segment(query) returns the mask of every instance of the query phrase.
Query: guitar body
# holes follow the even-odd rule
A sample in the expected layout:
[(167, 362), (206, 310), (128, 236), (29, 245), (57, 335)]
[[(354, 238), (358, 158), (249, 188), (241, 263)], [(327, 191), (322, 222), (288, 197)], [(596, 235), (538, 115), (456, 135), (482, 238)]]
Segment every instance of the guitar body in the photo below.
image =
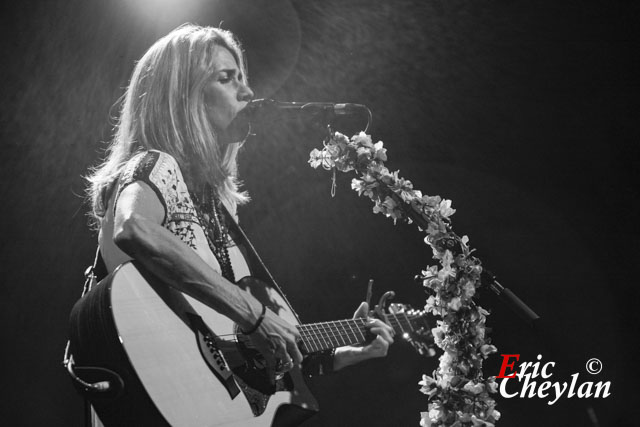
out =
[[(317, 403), (305, 384), (300, 370), (296, 368), (276, 379), (270, 378), (258, 353), (251, 350), (237, 333), (237, 327), (231, 320), (192, 298), (161, 284), (137, 263), (129, 262), (122, 265), (92, 290), (74, 306), (71, 316), (71, 341), (73, 353), (77, 367), (96, 366), (114, 371), (124, 382), (124, 388), (106, 393), (90, 393), (89, 399), (105, 425), (145, 425), (250, 427), (255, 426), (296, 426), (319, 410)], [(245, 278), (238, 285), (247, 288), (258, 299), (290, 323), (298, 325), (297, 317), (278, 292), (257, 279)], [(88, 381), (104, 380), (87, 368)]]

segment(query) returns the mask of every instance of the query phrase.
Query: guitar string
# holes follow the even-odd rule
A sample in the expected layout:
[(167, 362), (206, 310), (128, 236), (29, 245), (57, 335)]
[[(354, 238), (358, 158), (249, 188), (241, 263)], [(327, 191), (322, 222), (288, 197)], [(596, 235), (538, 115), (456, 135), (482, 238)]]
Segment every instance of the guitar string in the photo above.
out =
[[(357, 325), (358, 321), (363, 322), (364, 320), (358, 319), (345, 320), (329, 322), (323, 322), (314, 324), (300, 325), (300, 330), (303, 340), (305, 346), (316, 351), (356, 343), (363, 342), (365, 338), (363, 331), (363, 325)], [(338, 325), (342, 327), (343, 332), (339, 332)], [(348, 332), (345, 325), (346, 322), (350, 330)], [(358, 332), (362, 338), (358, 338), (358, 334), (356, 332)], [(352, 325), (356, 326), (355, 331)]]
[[(357, 325), (356, 331), (360, 333), (363, 339), (359, 339), (357, 335), (351, 327), (351, 324), (360, 319), (350, 319), (330, 322), (323, 322), (315, 324), (299, 325), (300, 331), (304, 338), (310, 339), (317, 348), (319, 343), (322, 346), (330, 344), (333, 348), (334, 344), (345, 345), (364, 341), (364, 336), (363, 331), (367, 331), (361, 325)], [(405, 319), (398, 319), (397, 314), (405, 314), (403, 313), (393, 313), (393, 317), (386, 315), (387, 321), (393, 326), (399, 328), (402, 333), (406, 332), (403, 326), (403, 320), (408, 329), (413, 330), (411, 326), (411, 320), (408, 316), (404, 315)], [(345, 321), (349, 325), (350, 331), (347, 331), (344, 325)], [(340, 333), (338, 325), (345, 331)], [(356, 341), (351, 341), (353, 337)], [(348, 341), (350, 342), (345, 341), (345, 336)], [(338, 331), (337, 335), (334, 331)], [(324, 345), (321, 341), (320, 340), (324, 341)]]
[[(350, 321), (348, 322), (339, 322), (331, 323), (325, 322), (321, 324), (316, 324), (312, 326), (307, 326), (306, 329), (302, 329), (301, 334), (305, 334), (310, 338), (332, 338), (331, 334), (337, 341), (339, 337), (345, 345), (346, 343), (345, 336), (350, 342), (352, 337), (358, 340), (358, 334), (363, 339), (365, 338), (363, 330), (363, 325), (358, 325), (356, 321)], [(327, 330), (330, 330), (331, 335), (327, 334)], [(337, 328), (342, 327), (342, 332)], [(337, 330), (337, 334), (333, 332)], [(355, 325), (355, 328), (351, 325)]]
[[(301, 333), (306, 333), (310, 336), (323, 338), (321, 339), (336, 337), (343, 338), (357, 335), (350, 326), (351, 323), (355, 322), (355, 319), (348, 319), (350, 320), (345, 320), (329, 322), (323, 322), (315, 324), (299, 325)], [(410, 319), (398, 319), (395, 314), (394, 317), (390, 317), (386, 320), (391, 324), (391, 326), (399, 328), (402, 333), (404, 333), (406, 328), (412, 330)], [(346, 330), (344, 323), (348, 325), (351, 330)], [(356, 331), (362, 333), (361, 327), (360, 325)], [(340, 332), (339, 328), (343, 328), (343, 332)], [(338, 332), (337, 336), (335, 333), (336, 329)]]
[[(311, 353), (337, 347), (344, 345), (360, 343), (365, 341), (364, 333), (367, 331), (364, 323), (366, 319), (345, 319), (345, 320), (322, 322), (311, 324), (297, 325), (303, 341), (302, 344), (306, 347), (305, 351)], [(415, 320), (422, 316), (414, 316), (410, 317), (403, 313), (398, 313), (403, 315), (404, 319), (398, 319), (396, 314), (392, 317), (385, 315), (385, 319), (393, 326), (399, 326), (402, 332), (401, 324), (403, 320), (410, 326), (412, 320)], [(325, 335), (327, 328), (332, 328), (337, 331), (337, 323), (341, 326), (344, 332), (337, 335), (331, 331), (331, 335)], [(356, 325), (356, 330), (363, 338), (358, 338), (351, 325)], [(256, 348), (250, 342), (246, 344), (248, 348)], [(235, 334), (223, 334), (218, 337), (231, 336)], [(344, 323), (349, 326), (350, 331), (345, 330)], [(336, 339), (338, 336), (342, 338), (342, 343)], [(344, 341), (345, 336), (350, 342)], [(335, 342), (331, 341), (332, 335)], [(321, 326), (323, 330), (318, 329)], [(322, 339), (322, 343), (318, 337)]]
[[(339, 325), (342, 329), (346, 329), (343, 324), (353, 322), (360, 319), (348, 319), (346, 320), (328, 322), (323, 322), (312, 324), (298, 325), (302, 332), (309, 332), (315, 335), (322, 334), (326, 329), (330, 328), (336, 330)], [(392, 325), (390, 326), (398, 327), (404, 333), (406, 328), (412, 330), (414, 329), (411, 325), (411, 319), (407, 317), (404, 319), (398, 319), (396, 314), (394, 317), (387, 317), (386, 321)], [(345, 330), (346, 335), (350, 335), (353, 331), (350, 332)]]
[[(335, 321), (323, 322), (309, 324), (297, 325), (303, 341), (311, 341), (311, 344), (316, 344), (312, 347), (325, 348), (331, 348), (337, 346), (363, 342), (365, 339), (365, 333), (367, 330), (365, 326), (365, 319), (347, 319)], [(411, 318), (404, 313), (393, 313), (393, 318), (389, 315), (385, 315), (386, 320), (393, 328), (398, 327), (404, 334), (403, 321), (412, 331), (411, 320), (415, 320), (418, 316)], [(404, 319), (397, 318), (397, 314), (403, 314)], [(234, 334), (225, 334), (218, 337), (227, 336), (231, 336)], [(345, 323), (349, 327), (349, 331), (345, 327)], [(351, 326), (355, 325), (355, 330)], [(362, 338), (358, 338), (359, 333)]]
[[(351, 325), (359, 321), (364, 323), (364, 319), (346, 319), (344, 320), (298, 325), (297, 326), (301, 335), (311, 338), (323, 339), (323, 340), (340, 337), (341, 338), (354, 336), (357, 337), (357, 333), (363, 334), (366, 330), (363, 323), (362, 325), (356, 325), (355, 332)], [(387, 320), (391, 325), (397, 327), (402, 331), (405, 329), (402, 327), (403, 319), (388, 318)], [(403, 320), (407, 326), (412, 329), (410, 325), (410, 319), (408, 318)], [(346, 330), (343, 323), (345, 323), (349, 326), (350, 330)], [(221, 336), (232, 336), (235, 334), (227, 334), (225, 335), (218, 335)], [(339, 331), (338, 327), (342, 328), (343, 332)], [(337, 330), (338, 334), (333, 333)]]

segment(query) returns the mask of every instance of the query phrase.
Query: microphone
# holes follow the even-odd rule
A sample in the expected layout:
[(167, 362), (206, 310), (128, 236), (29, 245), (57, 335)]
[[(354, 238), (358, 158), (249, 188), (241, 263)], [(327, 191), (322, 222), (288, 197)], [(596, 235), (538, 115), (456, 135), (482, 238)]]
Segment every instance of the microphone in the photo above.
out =
[(256, 99), (249, 102), (240, 112), (234, 121), (238, 127), (246, 126), (250, 129), (245, 133), (249, 136), (261, 132), (278, 118), (290, 117), (297, 115), (306, 115), (314, 121), (320, 123), (323, 127), (327, 124), (332, 122), (333, 118), (340, 116), (349, 116), (353, 115), (366, 116), (367, 123), (364, 131), (367, 131), (372, 121), (372, 113), (366, 105), (351, 103), (313, 102), (286, 102), (269, 99)]
[(253, 116), (260, 111), (266, 110), (269, 111), (295, 112), (299, 111), (305, 113), (310, 113), (314, 114), (321, 113), (327, 113), (335, 115), (347, 115), (356, 114), (367, 111), (370, 116), (370, 111), (366, 106), (361, 104), (347, 103), (313, 102), (288, 102), (278, 101), (271, 99), (257, 99), (250, 101), (245, 108), (249, 114)]

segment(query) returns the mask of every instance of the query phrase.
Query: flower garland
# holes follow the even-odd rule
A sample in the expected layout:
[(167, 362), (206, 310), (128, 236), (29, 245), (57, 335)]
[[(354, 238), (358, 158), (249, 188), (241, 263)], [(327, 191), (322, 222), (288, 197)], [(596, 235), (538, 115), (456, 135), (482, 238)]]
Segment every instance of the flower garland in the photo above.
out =
[(444, 351), (432, 376), (422, 375), (421, 392), (428, 396), (428, 412), (421, 412), (420, 426), (492, 426), (500, 417), (495, 401), (488, 395), (497, 391), (495, 377), (484, 379), (482, 372), (483, 360), (497, 351), (486, 335), (485, 323), (488, 312), (475, 303), (476, 291), (481, 284), (480, 277), (482, 269), (480, 260), (473, 256), (467, 236), (459, 237), (451, 229), (449, 217), (455, 213), (450, 201), (437, 196), (428, 196), (413, 188), (412, 182), (398, 176), (399, 171), (391, 172), (384, 166), (387, 156), (382, 140), (373, 144), (370, 136), (362, 132), (350, 139), (336, 131), (326, 139), (322, 150), (314, 149), (310, 154), (309, 164), (314, 168), (321, 167), (334, 173), (334, 187), (336, 170), (343, 172), (355, 171), (358, 177), (352, 180), (351, 187), (360, 194), (368, 197), (374, 202), (373, 213), (381, 213), (397, 222), (415, 223), (426, 233), (425, 242), (433, 249), (433, 255), (440, 265), (430, 266), (419, 275), (428, 296), (425, 309), (441, 319), (432, 331), (436, 345)]

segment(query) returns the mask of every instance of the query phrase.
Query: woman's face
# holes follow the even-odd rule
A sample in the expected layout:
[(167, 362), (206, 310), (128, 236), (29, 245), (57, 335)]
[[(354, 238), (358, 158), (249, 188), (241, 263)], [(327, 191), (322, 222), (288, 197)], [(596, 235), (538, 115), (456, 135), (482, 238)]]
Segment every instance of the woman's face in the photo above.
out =
[(243, 77), (234, 57), (229, 50), (221, 46), (216, 45), (213, 55), (213, 61), (214, 67), (212, 78), (207, 84), (204, 90), (204, 99), (206, 108), (215, 128), (220, 131), (224, 130), (253, 97), (254, 95), (250, 88), (241, 81)]

